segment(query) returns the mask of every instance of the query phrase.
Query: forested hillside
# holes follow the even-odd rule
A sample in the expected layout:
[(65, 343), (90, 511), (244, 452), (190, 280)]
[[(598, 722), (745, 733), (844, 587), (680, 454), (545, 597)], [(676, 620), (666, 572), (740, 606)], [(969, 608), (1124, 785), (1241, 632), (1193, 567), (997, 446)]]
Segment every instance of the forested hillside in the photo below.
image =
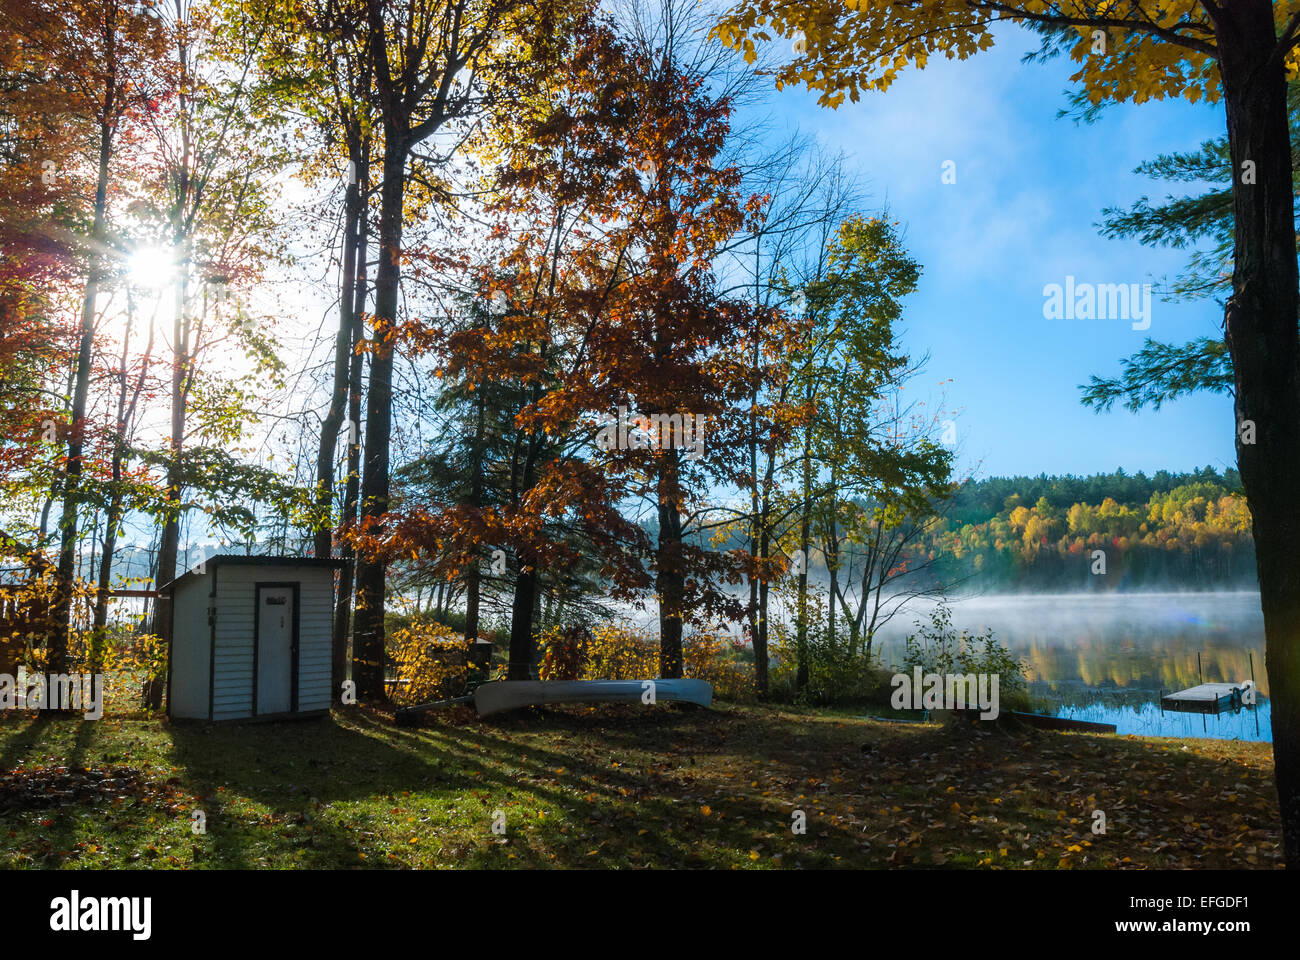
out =
[(999, 477), (963, 484), (926, 538), (926, 551), (934, 558), (940, 578), (980, 589), (1194, 589), (1253, 586), (1255, 560), (1249, 514), (1235, 469), (1219, 473), (1208, 467), (1189, 473), (1128, 474), (1123, 471), (1086, 477)]

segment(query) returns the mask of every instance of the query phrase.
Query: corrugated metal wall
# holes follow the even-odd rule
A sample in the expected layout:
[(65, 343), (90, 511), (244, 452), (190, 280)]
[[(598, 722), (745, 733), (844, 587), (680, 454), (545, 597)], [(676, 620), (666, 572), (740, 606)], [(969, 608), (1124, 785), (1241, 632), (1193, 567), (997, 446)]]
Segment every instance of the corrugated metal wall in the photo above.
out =
[(299, 651), (298, 710), (305, 711), (328, 709), (331, 701), (330, 678), (333, 607), (333, 571), (329, 569), (285, 566), (217, 565), (217, 613), (214, 661), (213, 720), (246, 718), (253, 715), (254, 625), (257, 582), (299, 582)]

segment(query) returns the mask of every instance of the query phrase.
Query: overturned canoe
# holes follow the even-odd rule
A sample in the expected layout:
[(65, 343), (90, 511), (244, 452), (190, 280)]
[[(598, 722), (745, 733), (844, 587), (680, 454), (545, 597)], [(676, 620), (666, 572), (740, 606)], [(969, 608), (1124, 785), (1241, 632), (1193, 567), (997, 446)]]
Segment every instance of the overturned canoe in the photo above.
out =
[(1051, 716), (1010, 711), (1001, 715), (1012, 718), (1033, 726), (1049, 729), (1085, 732), (1115, 734), (1117, 729), (1116, 725)]
[(686, 702), (708, 707), (712, 699), (712, 688), (708, 682), (696, 679), (658, 679), (652, 680), (552, 681), (504, 681), (481, 684), (474, 692), (474, 705), (481, 716), (529, 706), (563, 703), (622, 702), (642, 702), (647, 704), (659, 701)]

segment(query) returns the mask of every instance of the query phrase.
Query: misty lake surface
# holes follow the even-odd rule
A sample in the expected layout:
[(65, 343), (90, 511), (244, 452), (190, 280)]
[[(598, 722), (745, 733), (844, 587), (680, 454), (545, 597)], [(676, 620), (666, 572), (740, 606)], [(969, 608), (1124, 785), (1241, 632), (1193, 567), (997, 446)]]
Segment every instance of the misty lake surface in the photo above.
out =
[[(989, 629), (1025, 665), (1032, 695), (1050, 702), (1057, 716), (1117, 725), (1119, 735), (1176, 736), (1271, 741), (1271, 722), (1264, 657), (1264, 632), (1258, 592), (1204, 592), (987, 595), (950, 600), (953, 628), (977, 634)], [(1159, 696), (1207, 682), (1240, 682), (1252, 679), (1252, 673), (1263, 696), (1259, 706), (1209, 716), (1161, 711)], [(919, 605), (906, 608), (880, 632), (882, 663), (901, 663), (906, 635), (916, 631), (914, 620), (928, 609)]]

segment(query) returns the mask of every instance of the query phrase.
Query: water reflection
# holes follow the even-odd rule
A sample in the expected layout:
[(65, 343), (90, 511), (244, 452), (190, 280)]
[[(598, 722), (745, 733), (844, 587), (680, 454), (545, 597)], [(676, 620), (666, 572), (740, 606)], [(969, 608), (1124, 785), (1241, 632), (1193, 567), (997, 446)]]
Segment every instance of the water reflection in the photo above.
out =
[[(1265, 698), (1256, 710), (1227, 711), (1215, 717), (1160, 711), (1159, 696), (1203, 682), (1241, 682), (1253, 676), (1264, 695), (1268, 690), (1264, 661), (1264, 634), (1258, 594), (1254, 592), (1117, 594), (1003, 595), (968, 598), (952, 603), (953, 626), (976, 633), (988, 629), (1025, 663), (1033, 692), (1054, 704), (1058, 716), (1116, 724), (1118, 733), (1157, 736), (1201, 736), (1226, 739), (1271, 740), (1270, 712)], [(896, 665), (902, 658), (904, 637), (915, 629), (911, 620), (924, 610), (919, 608), (890, 622), (880, 633), (882, 661)]]

